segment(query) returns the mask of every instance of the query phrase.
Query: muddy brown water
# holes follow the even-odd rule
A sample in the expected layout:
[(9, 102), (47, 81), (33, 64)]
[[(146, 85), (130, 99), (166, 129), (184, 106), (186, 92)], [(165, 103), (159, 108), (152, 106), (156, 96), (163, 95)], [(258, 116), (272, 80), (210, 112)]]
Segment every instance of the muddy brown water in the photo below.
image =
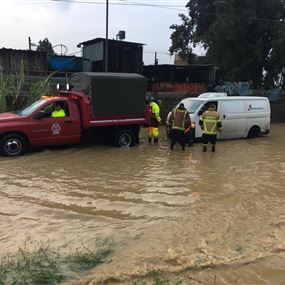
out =
[(132, 284), (133, 280), (153, 270), (158, 271), (164, 277), (179, 276), (190, 284), (270, 284), (285, 284), (285, 132), (285, 124), (273, 124), (271, 134), (261, 138), (217, 142), (217, 153), (202, 153), (200, 142), (182, 152), (177, 144), (173, 153), (168, 148), (168, 142), (162, 129), (160, 146), (148, 145), (145, 139), (146, 133), (144, 128), (141, 133), (141, 143), (137, 148), (121, 149), (100, 145), (73, 147), (35, 151), (15, 159), (0, 157), (0, 223), (0, 246), (1, 254), (13, 252), (23, 245), (27, 238), (52, 241), (54, 246), (77, 248), (84, 242), (85, 247), (92, 246), (97, 239), (109, 238), (115, 242), (115, 250), (109, 261), (75, 280), (72, 284)]

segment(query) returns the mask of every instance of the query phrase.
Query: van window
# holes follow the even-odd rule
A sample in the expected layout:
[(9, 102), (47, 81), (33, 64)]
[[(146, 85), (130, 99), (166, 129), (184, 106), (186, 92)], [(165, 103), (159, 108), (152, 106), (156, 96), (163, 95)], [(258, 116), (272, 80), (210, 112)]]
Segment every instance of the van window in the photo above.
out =
[(208, 110), (209, 106), (212, 104), (214, 104), (216, 107), (216, 111), (218, 108), (218, 102), (216, 101), (209, 101), (205, 103), (198, 113), (198, 116), (201, 116), (203, 113), (204, 112), (207, 110)]
[(243, 113), (245, 108), (244, 106), (244, 102), (243, 100), (239, 100), (231, 101), (233, 100), (228, 101), (224, 100), (222, 104), (223, 108), (223, 112), (225, 112), (227, 114), (234, 114)]
[(185, 104), (184, 105), (188, 112), (191, 114), (195, 113), (196, 111), (203, 102), (200, 100), (186, 100), (181, 102)]

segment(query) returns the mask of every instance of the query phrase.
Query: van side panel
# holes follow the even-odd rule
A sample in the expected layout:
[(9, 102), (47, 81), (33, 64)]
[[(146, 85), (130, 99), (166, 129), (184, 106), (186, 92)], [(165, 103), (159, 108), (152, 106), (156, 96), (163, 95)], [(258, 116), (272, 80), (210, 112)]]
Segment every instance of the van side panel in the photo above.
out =
[(221, 139), (226, 139), (243, 138), (247, 136), (246, 129), (246, 124), (245, 101), (243, 100), (220, 100), (219, 102), (220, 112), (222, 123), (222, 130), (220, 136)]
[(247, 122), (246, 126), (247, 132), (248, 133), (250, 129), (254, 126), (258, 126), (260, 129), (261, 133), (268, 133), (270, 130), (270, 106), (269, 102), (267, 98), (260, 98), (258, 99), (247, 99), (246, 102)]

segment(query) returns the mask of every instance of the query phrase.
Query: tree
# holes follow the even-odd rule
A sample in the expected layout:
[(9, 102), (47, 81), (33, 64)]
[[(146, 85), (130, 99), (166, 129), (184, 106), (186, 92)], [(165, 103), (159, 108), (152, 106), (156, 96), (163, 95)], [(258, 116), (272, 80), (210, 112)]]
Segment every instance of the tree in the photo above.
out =
[(253, 81), (256, 86), (264, 85), (270, 87), (278, 81), (282, 80), (282, 74), (285, 63), (285, 32), (285, 5), (283, 0), (276, 0), (272, 1), (264, 0), (249, 0), (245, 1), (237, 0), (190, 0), (186, 6), (189, 10), (189, 16), (179, 15), (182, 21), (180, 25), (172, 25), (170, 28), (174, 30), (171, 36), (172, 44), (169, 50), (171, 54), (178, 53), (183, 59), (187, 59), (190, 64), (193, 57), (193, 48), (198, 44), (202, 44), (206, 51), (206, 56), (215, 64), (221, 67), (224, 79), (236, 81)]
[(54, 51), (52, 45), (48, 39), (48, 38), (43, 39), (45, 40), (41, 40), (38, 42), (37, 49), (35, 50), (39, 51), (43, 51), (48, 53), (49, 54), (54, 54)]

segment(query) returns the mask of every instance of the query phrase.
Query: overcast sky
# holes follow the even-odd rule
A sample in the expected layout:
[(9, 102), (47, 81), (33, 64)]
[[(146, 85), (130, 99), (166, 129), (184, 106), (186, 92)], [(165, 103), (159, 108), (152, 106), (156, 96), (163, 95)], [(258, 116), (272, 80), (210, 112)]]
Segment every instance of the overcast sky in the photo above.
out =
[[(106, 0), (0, 0), (1, 9), (0, 24), (1, 29), (0, 38), (0, 48), (28, 49), (28, 37), (30, 36), (33, 43), (38, 44), (39, 40), (42, 40), (47, 37), (53, 46), (63, 44), (68, 48), (68, 54), (74, 54), (80, 56), (80, 49), (76, 47), (78, 43), (100, 37), (105, 38), (106, 30)], [(155, 50), (160, 64), (174, 64), (174, 58), (169, 56), (168, 50), (171, 43), (170, 38), (172, 30), (168, 28), (172, 24), (181, 24), (178, 13), (187, 13), (185, 6), (188, 0), (109, 0), (109, 39), (115, 39), (119, 30), (124, 30), (126, 33), (126, 41), (142, 43), (145, 44), (143, 58), (145, 64), (154, 64), (155, 54)], [(53, 48), (56, 53), (61, 53), (61, 46)]]

